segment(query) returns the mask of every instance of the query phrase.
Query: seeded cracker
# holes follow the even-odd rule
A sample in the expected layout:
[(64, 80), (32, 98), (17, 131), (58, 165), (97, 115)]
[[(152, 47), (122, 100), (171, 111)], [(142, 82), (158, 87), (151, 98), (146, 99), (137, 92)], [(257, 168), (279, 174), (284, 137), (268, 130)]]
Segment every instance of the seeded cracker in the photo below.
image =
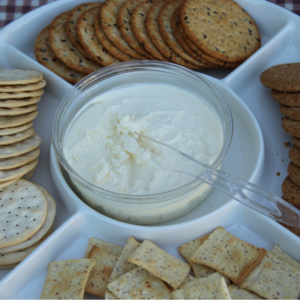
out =
[(0, 248), (6, 247), (20, 243), (26, 240), (35, 234), (42, 226), (46, 218), (47, 212), (47, 205), (45, 197), (39, 189), (33, 184), (27, 181), (20, 179), (20, 180), (0, 190), (1, 195), (0, 216)]
[(277, 298), (280, 299), (297, 299), (300, 295), (300, 269), (293, 266), (288, 263), (277, 258), (269, 252), (265, 256), (257, 266), (250, 274), (241, 284), (240, 287), (250, 290), (264, 298), (273, 299)]
[[(0, 136), (0, 145), (7, 145), (21, 141), (28, 138), (34, 134), (34, 132), (33, 128), (30, 128), (26, 130), (12, 135), (4, 136)], [(1, 159), (0, 161), (0, 170), (1, 168)]]
[(1, 108), (0, 106), (0, 116), (8, 116), (19, 115), (29, 113), (35, 111), (37, 109), (37, 105), (35, 104), (27, 106), (16, 108)]
[(102, 297), (105, 297), (105, 293), (109, 278), (115, 266), (118, 259), (115, 255), (110, 254), (94, 245), (89, 254), (88, 258), (96, 260), (96, 264), (92, 270), (88, 279), (85, 289), (86, 292)]
[(74, 259), (72, 260), (65, 260), (53, 262), (49, 263), (48, 268), (48, 272), (45, 284), (44, 285), (42, 294), (40, 299), (83, 299), (85, 286), (89, 275), (91, 271), (95, 264), (95, 261), (90, 259), (84, 259), (78, 260)]
[(0, 99), (2, 100), (23, 98), (36, 97), (42, 96), (41, 95), (45, 92), (41, 89), (32, 91), (16, 92), (1, 92), (0, 95)]
[(93, 60), (104, 66), (106, 66), (120, 62), (108, 53), (108, 52), (100, 43), (97, 38), (94, 27), (95, 19), (98, 18), (100, 7), (96, 7), (89, 10), (83, 13), (79, 18), (77, 23), (77, 27), (78, 37), (83, 48)]
[(169, 288), (165, 284), (165, 283), (154, 276), (147, 271), (141, 268), (137, 268), (125, 274), (116, 280), (112, 282), (107, 285), (108, 290), (116, 296), (116, 298), (125, 299), (151, 299), (149, 298), (158, 299), (170, 299), (170, 292)]
[(175, 289), (179, 287), (187, 276), (190, 270), (190, 265), (170, 255), (148, 240), (144, 240), (143, 242), (134, 252), (128, 259), (129, 262), (133, 263), (142, 268), (148, 271), (155, 276), (160, 279), (167, 283)]
[[(19, 132), (23, 132), (21, 131), (27, 130), (27, 129), (32, 127), (33, 123), (32, 121), (29, 122), (19, 126), (13, 127), (8, 126), (1, 129), (0, 130), (0, 136), (4, 136), (18, 133)], [(1, 116), (0, 118), (1, 120)]]
[(34, 47), (34, 51), (37, 61), (44, 66), (65, 80), (69, 82), (74, 84), (84, 77), (84, 74), (76, 71), (68, 67), (59, 60), (55, 55), (50, 46), (48, 39), (48, 27), (40, 32), (37, 37), (35, 41)]
[(0, 85), (0, 92), (14, 92), (27, 91), (31, 91), (41, 89), (46, 85), (46, 81), (44, 80), (38, 81), (40, 82), (24, 85)]
[(84, 258), (88, 258), (88, 256), (93, 246), (96, 246), (100, 248), (108, 253), (113, 255), (117, 257), (119, 257), (121, 254), (123, 247), (113, 244), (106, 242), (96, 238), (90, 238), (88, 243), (87, 248), (85, 253)]
[(51, 48), (57, 57), (67, 66), (72, 69), (85, 74), (89, 74), (101, 68), (102, 67), (98, 64), (85, 57), (77, 48), (73, 46), (66, 32), (65, 28), (68, 15), (68, 12), (65, 12), (56, 17), (52, 22), (49, 27), (48, 33), (49, 43)]
[(0, 85), (14, 85), (23, 84), (36, 83), (42, 80), (43, 78), (43, 74), (37, 71), (31, 70), (22, 70), (18, 69), (10, 70), (0, 69)]
[(257, 295), (247, 290), (239, 288), (238, 286), (234, 285), (230, 285), (229, 287), (228, 285), (229, 294), (230, 292), (231, 299), (264, 299)]
[(290, 264), (291, 265), (296, 266), (294, 267), (300, 268), (300, 263), (294, 259), (280, 248), (278, 245), (275, 245), (271, 251), (269, 252), (277, 258)]
[(134, 238), (130, 237), (127, 241), (117, 262), (109, 279), (109, 283), (117, 279), (124, 274), (136, 268), (136, 265), (131, 263), (127, 261), (128, 257), (135, 251), (140, 244), (140, 243), (135, 240)]
[(192, 262), (202, 264), (214, 269), (227, 277), (237, 285), (241, 283), (255, 267), (268, 251), (262, 248), (258, 248), (233, 236), (222, 227), (218, 227), (198, 249), (190, 258)]
[(253, 19), (236, 3), (230, 0), (204, 0), (200, 1), (196, 0), (186, 0), (181, 9), (180, 17), (183, 28), (190, 40), (205, 53), (220, 60), (231, 62), (242, 62), (260, 48), (260, 35), (257, 27)]
[[(10, 127), (15, 127), (26, 124), (27, 123), (33, 120), (37, 117), (38, 113), (39, 112), (35, 111), (31, 113), (14, 116), (0, 116), (0, 129), (4, 129), (3, 128), (7, 129)], [(0, 130), (0, 134), (1, 135), (6, 135), (4, 134), (5, 133), (1, 134), (1, 132), (13, 132), (11, 133), (20, 132), (18, 131), (10, 130), (4, 131), (6, 130)]]

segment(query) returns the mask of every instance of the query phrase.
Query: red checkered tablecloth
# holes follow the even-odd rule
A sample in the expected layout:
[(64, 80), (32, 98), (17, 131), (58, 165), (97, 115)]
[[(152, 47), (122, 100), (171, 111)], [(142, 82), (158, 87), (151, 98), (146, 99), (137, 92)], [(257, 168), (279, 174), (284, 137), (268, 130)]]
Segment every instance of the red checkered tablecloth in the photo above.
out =
[[(0, 0), (0, 28), (4, 27), (7, 24), (24, 14), (38, 7), (57, 0)], [(300, 15), (300, 0), (270, 0), (268, 1), (279, 5), (299, 15)]]

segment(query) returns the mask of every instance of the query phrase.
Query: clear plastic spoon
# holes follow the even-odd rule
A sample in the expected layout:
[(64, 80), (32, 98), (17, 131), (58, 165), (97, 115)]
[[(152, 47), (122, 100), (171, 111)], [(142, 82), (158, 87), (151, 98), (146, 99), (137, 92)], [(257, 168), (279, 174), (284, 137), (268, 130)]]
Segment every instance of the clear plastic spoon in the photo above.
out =
[[(138, 133), (134, 133), (141, 137), (168, 148), (174, 151), (200, 166), (204, 167), (204, 170), (201, 175), (197, 176), (178, 170), (163, 168), (167, 170), (177, 172), (191, 176), (199, 180), (204, 182), (217, 189), (234, 199), (247, 206), (269, 217), (278, 222), (293, 226), (293, 227), (300, 228), (300, 210), (299, 210), (278, 196), (256, 185), (239, 178), (233, 176), (227, 173), (212, 167), (195, 159), (187, 154), (179, 150), (174, 147), (158, 141)], [(251, 194), (251, 199), (242, 191), (247, 190), (246, 194)]]

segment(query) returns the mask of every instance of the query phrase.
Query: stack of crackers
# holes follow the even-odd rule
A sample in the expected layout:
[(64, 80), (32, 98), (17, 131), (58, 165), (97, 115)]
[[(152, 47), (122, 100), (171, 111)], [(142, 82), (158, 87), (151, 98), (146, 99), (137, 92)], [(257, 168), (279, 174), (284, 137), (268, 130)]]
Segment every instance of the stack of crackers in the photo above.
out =
[(56, 205), (53, 199), (45, 189), (38, 185), (22, 179), (21, 179), (10, 185), (0, 189), (1, 198), (0, 213), (0, 268), (11, 268), (15, 266), (24, 259), (50, 235), (52, 231), (52, 227), (56, 212)]
[(38, 162), (38, 158), (40, 151), (39, 147), (41, 140), (39, 136), (35, 134), (32, 127), (33, 121), (38, 114), (37, 109), (37, 104), (40, 100), (43, 93), (43, 88), (46, 84), (41, 73), (33, 70), (7, 70), (1, 69), (0, 72), (0, 188), (9, 185), (22, 177), (28, 180), (32, 175)]
[[(280, 110), (284, 117), (282, 120), (282, 126), (286, 132), (292, 136), (292, 140), (293, 146), (290, 148), (289, 155), (291, 162), (288, 167), (288, 175), (282, 185), (283, 198), (296, 207), (300, 208), (300, 75), (300, 63), (291, 63), (289, 64), (284, 64), (273, 66), (262, 73), (260, 79), (262, 84), (268, 88), (272, 89), (271, 91), (271, 95), (274, 100), (280, 104)], [(282, 225), (288, 229), (300, 237), (300, 229), (286, 225)]]
[(194, 70), (201, 70), (211, 68), (236, 68), (260, 47), (260, 34), (254, 21), (245, 10), (232, 0), (174, 0), (170, 1), (160, 0), (107, 0), (103, 3), (97, 2), (82, 4), (69, 11), (64, 12), (55, 18), (49, 26), (40, 32), (35, 41), (35, 53), (37, 61), (70, 83), (76, 83), (86, 75), (91, 73), (100, 68), (121, 62), (136, 60), (158, 60), (175, 63)]
[[(264, 298), (273, 299), (295, 299), (300, 296), (299, 278), (300, 274), (300, 263), (293, 259), (276, 245), (270, 252), (266, 250), (247, 243), (233, 236), (221, 227), (219, 227), (212, 233), (181, 245), (178, 249), (188, 264), (170, 255), (147, 239), (140, 243), (131, 236), (123, 248), (95, 238), (90, 238), (85, 255), (83, 259), (59, 261), (50, 263), (48, 267), (48, 273), (41, 298), (74, 298), (82, 299), (85, 292), (107, 299), (260, 299)], [(191, 267), (195, 276), (189, 275)]]

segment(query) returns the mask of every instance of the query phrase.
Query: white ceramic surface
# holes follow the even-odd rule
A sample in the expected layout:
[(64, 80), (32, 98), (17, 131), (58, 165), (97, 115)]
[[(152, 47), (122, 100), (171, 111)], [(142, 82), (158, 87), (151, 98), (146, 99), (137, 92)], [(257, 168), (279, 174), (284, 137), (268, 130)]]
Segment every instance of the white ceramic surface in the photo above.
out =
[[(41, 153), (37, 169), (31, 180), (45, 187), (55, 199), (58, 207), (57, 217), (54, 226), (55, 232), (26, 259), (13, 270), (0, 269), (0, 298), (39, 298), (46, 273), (48, 262), (59, 259), (81, 257), (87, 241), (90, 236), (98, 237), (121, 245), (131, 235), (141, 239), (148, 238), (156, 242), (171, 254), (177, 255), (176, 246), (198, 236), (204, 234), (221, 225), (240, 238), (268, 249), (277, 243), (291, 255), (300, 261), (299, 251), (300, 239), (276, 223), (232, 201), (227, 202), (224, 206), (224, 199), (216, 192), (212, 193), (213, 199), (202, 203), (200, 215), (197, 210), (171, 223), (153, 227), (145, 227), (129, 225), (110, 219), (95, 212), (75, 197), (70, 189), (66, 188), (64, 194), (62, 190), (63, 186), (59, 176), (54, 177), (55, 185), (51, 178), (49, 162), (50, 136), (51, 121), (60, 100), (72, 86), (36, 62), (33, 51), (33, 45), (36, 37), (40, 30), (50, 24), (53, 18), (62, 12), (72, 8), (81, 3), (90, 1), (59, 0), (35, 10), (16, 20), (0, 31), (0, 68), (23, 68), (40, 70), (44, 75), (47, 85), (38, 109), (39, 115), (34, 122), (34, 129), (42, 137)], [(262, 86), (259, 81), (260, 73), (274, 64), (300, 61), (300, 41), (296, 38), (300, 29), (300, 18), (292, 13), (266, 1), (252, 0), (237, 0), (239, 4), (246, 9), (256, 22), (261, 33), (262, 47), (236, 70), (209, 70), (204, 72), (208, 77), (225, 95), (233, 111), (235, 126), (235, 134), (233, 144), (222, 166), (224, 170), (236, 172), (281, 196), (281, 185), (287, 173), (289, 148), (283, 143), (291, 141), (291, 137), (281, 128), (281, 116), (278, 104), (271, 99), (269, 90)], [(262, 141), (257, 124), (259, 124), (263, 136), (265, 152), (265, 158), (263, 162)], [(59, 174), (58, 166), (53, 159), (52, 174)], [(247, 145), (244, 141), (258, 141)], [(251, 171), (245, 166), (253, 164)], [(238, 97), (246, 104), (237, 101)]]

